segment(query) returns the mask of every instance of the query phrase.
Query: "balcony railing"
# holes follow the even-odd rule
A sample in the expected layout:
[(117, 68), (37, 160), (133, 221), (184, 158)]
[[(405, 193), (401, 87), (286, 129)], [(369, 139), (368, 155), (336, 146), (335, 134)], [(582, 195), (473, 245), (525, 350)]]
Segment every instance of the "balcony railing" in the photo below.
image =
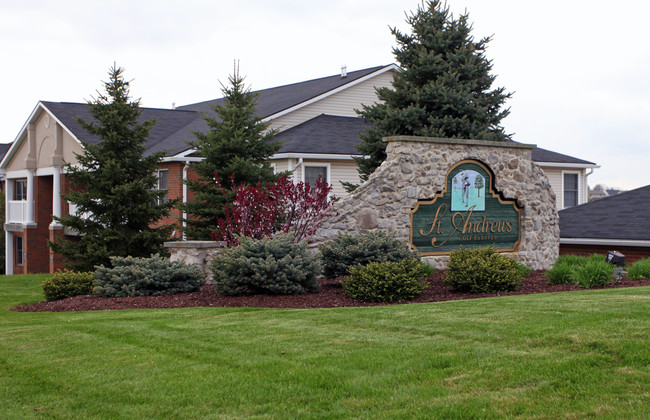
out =
[(9, 203), (7, 219), (6, 223), (22, 223), (27, 221), (27, 201), (23, 200), (9, 200)]

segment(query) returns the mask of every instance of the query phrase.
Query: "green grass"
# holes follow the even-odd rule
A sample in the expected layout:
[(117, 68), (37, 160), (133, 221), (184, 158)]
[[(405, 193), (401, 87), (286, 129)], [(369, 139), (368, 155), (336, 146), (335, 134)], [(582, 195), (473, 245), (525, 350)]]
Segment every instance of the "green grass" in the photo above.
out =
[(5, 310), (16, 304), (42, 300), (40, 285), (44, 276), (0, 277), (0, 419), (239, 418), (573, 418), (649, 418), (650, 407), (650, 287), (573, 292), (438, 303), (313, 310), (288, 310), (237, 308), (201, 308), (70, 313), (16, 313)]

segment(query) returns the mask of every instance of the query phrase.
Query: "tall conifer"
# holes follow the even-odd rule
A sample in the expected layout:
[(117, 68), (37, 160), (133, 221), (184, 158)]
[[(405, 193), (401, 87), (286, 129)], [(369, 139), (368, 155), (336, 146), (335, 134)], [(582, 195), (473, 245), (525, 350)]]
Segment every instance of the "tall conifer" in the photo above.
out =
[[(267, 160), (280, 148), (280, 144), (271, 141), (276, 132), (267, 128), (269, 124), (262, 121), (256, 111), (258, 95), (246, 87), (237, 67), (235, 67), (233, 75), (229, 76), (229, 86), (222, 85), (223, 103), (212, 108), (217, 117), (206, 114), (202, 116), (210, 129), (206, 132), (194, 132), (196, 140), (188, 144), (196, 149), (203, 158), (200, 162), (193, 163), (192, 168), (200, 179), (186, 181), (193, 197), (183, 206), (188, 216), (186, 234), (191, 239), (206, 240), (217, 227), (217, 221), (224, 216), (225, 207), (231, 203), (235, 196), (235, 187), (241, 184), (254, 185), (260, 182), (274, 182), (277, 177)], [(215, 184), (215, 178), (219, 179), (220, 185)]]
[(490, 74), (492, 63), (484, 55), (490, 37), (475, 41), (471, 34), (472, 26), (468, 22), (468, 14), (464, 14), (455, 19), (446, 4), (437, 0), (425, 2), (406, 19), (411, 28), (411, 34), (403, 33), (395, 28), (390, 28), (398, 43), (392, 50), (402, 70), (395, 74), (392, 88), (377, 88), (377, 94), (382, 103), (364, 107), (358, 113), (372, 124), (361, 136), (362, 141), (357, 150), (366, 157), (356, 159), (361, 180), (365, 180), (386, 159), (385, 148), (382, 137), (397, 135), (407, 135), (452, 138), (494, 140), (506, 140), (511, 138), (500, 125), (501, 120), (509, 114), (509, 109), (501, 110), (502, 106), (511, 95), (503, 87), (490, 90), (495, 77)]
[(166, 192), (154, 190), (157, 183), (156, 170), (165, 152), (144, 156), (147, 139), (155, 121), (151, 120), (139, 122), (140, 115), (139, 100), (131, 101), (129, 95), (129, 82), (125, 81), (123, 75), (124, 70), (114, 65), (109, 71), (109, 81), (104, 82), (105, 94), (99, 93), (98, 97), (88, 104), (93, 121), (76, 120), (90, 134), (102, 138), (98, 144), (84, 143), (84, 152), (76, 155), (77, 164), (66, 164), (66, 176), (70, 179), (72, 189), (62, 197), (76, 207), (76, 213), (55, 219), (79, 235), (75, 240), (60, 240), (48, 243), (53, 251), (66, 257), (69, 267), (83, 271), (93, 270), (95, 265), (103, 264), (109, 266), (111, 256), (124, 256), (147, 257), (154, 253), (164, 252), (163, 242), (169, 238), (172, 229), (170, 225), (151, 227), (168, 214), (173, 202), (160, 203)]

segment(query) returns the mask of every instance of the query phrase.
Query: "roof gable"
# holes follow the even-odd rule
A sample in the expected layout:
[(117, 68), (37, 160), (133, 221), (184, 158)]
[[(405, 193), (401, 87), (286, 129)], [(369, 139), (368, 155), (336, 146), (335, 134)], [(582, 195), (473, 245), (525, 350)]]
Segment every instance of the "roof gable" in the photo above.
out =
[[(165, 150), (169, 154), (177, 153), (188, 148), (184, 138), (190, 139), (193, 137), (188, 127), (201, 118), (196, 112), (190, 111), (150, 108), (143, 108), (139, 121), (144, 121), (152, 119), (156, 120), (148, 138), (145, 155)], [(54, 115), (57, 120), (77, 139), (87, 144), (97, 144), (101, 142), (101, 137), (89, 134), (77, 121), (77, 117), (89, 122), (94, 121), (87, 104), (75, 103), (42, 102), (43, 106)]]

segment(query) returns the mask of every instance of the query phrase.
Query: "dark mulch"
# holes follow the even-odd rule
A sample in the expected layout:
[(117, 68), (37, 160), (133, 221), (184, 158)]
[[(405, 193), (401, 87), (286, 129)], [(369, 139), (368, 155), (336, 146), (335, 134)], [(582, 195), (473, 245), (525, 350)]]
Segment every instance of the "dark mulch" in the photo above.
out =
[[(157, 308), (204, 307), (253, 307), (276, 308), (324, 308), (383, 305), (387, 303), (378, 303), (355, 300), (344, 295), (339, 279), (320, 279), (320, 290), (316, 293), (301, 295), (259, 295), (232, 297), (218, 295), (211, 285), (203, 286), (199, 292), (185, 293), (173, 295), (147, 297), (103, 298), (87, 295), (50, 302), (40, 302), (28, 305), (22, 305), (12, 309), (21, 312), (52, 312)], [(399, 303), (418, 303), (514, 295), (585, 290), (575, 285), (551, 285), (543, 272), (534, 272), (525, 279), (517, 291), (494, 294), (485, 293), (477, 294), (455, 292), (448, 286), (443, 283), (444, 271), (437, 271), (433, 277), (428, 278), (429, 286), (418, 299)], [(634, 280), (624, 278), (615, 281), (609, 288), (644, 286), (650, 286), (650, 279)]]

